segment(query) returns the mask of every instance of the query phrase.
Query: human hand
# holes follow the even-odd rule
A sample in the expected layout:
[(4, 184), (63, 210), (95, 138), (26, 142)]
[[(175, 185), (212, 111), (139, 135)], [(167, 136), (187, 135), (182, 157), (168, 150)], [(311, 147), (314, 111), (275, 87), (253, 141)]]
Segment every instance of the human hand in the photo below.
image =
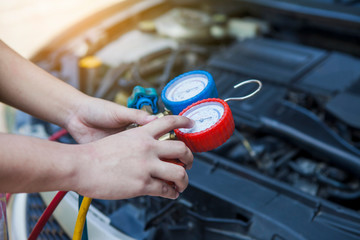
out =
[(67, 119), (65, 127), (74, 139), (79, 143), (88, 143), (119, 132), (125, 130), (127, 126), (133, 123), (136, 123), (140, 125), (144, 125), (157, 118), (141, 110), (132, 109), (119, 105), (112, 102), (96, 98), (86, 96), (86, 97), (82, 99), (79, 105), (77, 105), (76, 109)]
[[(160, 159), (179, 159), (185, 166), (188, 170), (192, 167), (193, 155), (183, 142), (170, 140), (162, 141), (157, 140), (159, 137), (173, 129), (178, 128), (191, 128), (194, 122), (185, 117), (179, 116), (167, 116), (151, 122), (144, 126), (132, 129), (106, 137), (101, 140), (78, 146), (87, 157), (81, 161), (81, 165), (76, 182), (77, 186), (75, 190), (82, 195), (94, 198), (111, 199), (124, 199), (144, 195), (159, 196), (174, 199), (179, 196), (179, 192), (183, 192), (188, 184), (188, 176), (184, 167), (163, 161)], [(175, 183), (175, 187), (172, 187), (164, 181), (170, 181)]]

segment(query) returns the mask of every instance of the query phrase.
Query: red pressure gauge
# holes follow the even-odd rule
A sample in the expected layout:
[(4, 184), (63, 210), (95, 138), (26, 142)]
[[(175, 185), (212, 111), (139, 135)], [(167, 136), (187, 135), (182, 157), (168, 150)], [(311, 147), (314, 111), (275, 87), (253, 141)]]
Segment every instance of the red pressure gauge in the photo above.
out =
[(189, 129), (182, 128), (174, 130), (177, 138), (186, 144), (192, 152), (203, 152), (208, 151), (220, 146), (228, 140), (234, 131), (235, 126), (232, 114), (229, 105), (223, 100), (215, 98), (208, 99), (205, 99), (192, 104), (182, 111), (179, 115), (187, 117), (195, 121), (193, 128)]

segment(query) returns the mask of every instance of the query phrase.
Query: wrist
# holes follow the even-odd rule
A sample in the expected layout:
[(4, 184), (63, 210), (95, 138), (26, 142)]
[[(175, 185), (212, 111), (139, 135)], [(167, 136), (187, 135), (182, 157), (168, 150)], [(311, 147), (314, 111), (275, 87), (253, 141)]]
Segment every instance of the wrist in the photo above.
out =
[(68, 130), (73, 124), (73, 122), (77, 122), (79, 120), (80, 116), (81, 109), (82, 109), (88, 104), (91, 99), (91, 97), (82, 93), (83, 92), (78, 92), (77, 95), (72, 98), (69, 105), (65, 115), (63, 117), (59, 125), (60, 126)]
[(56, 167), (57, 169), (55, 173), (53, 173), (54, 180), (54, 184), (53, 188), (64, 191), (76, 191), (76, 186), (78, 182), (82, 155), (79, 150), (78, 145), (62, 144), (59, 146), (58, 144), (58, 148), (61, 149), (62, 155), (58, 162), (57, 160)]
[(71, 145), (74, 147), (73, 152), (75, 154), (74, 158), (70, 164), (71, 168), (68, 180), (68, 190), (74, 191), (79, 193), (83, 195), (87, 195), (87, 193), (91, 191), (90, 189), (92, 185), (91, 181), (95, 178), (95, 177), (91, 170), (93, 166), (94, 159), (96, 159), (96, 153), (93, 143), (87, 144)]

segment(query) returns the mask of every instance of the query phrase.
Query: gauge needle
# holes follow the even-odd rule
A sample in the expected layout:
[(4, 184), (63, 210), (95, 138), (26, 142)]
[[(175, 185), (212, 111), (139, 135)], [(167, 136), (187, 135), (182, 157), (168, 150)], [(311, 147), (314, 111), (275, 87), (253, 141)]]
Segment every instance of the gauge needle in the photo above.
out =
[(196, 121), (202, 122), (201, 123), (208, 119), (211, 119), (213, 117), (206, 117), (208, 118), (203, 118)]
[(198, 87), (195, 87), (188, 89), (184, 91), (178, 92), (179, 95), (183, 93), (188, 93), (194, 90), (198, 89)]

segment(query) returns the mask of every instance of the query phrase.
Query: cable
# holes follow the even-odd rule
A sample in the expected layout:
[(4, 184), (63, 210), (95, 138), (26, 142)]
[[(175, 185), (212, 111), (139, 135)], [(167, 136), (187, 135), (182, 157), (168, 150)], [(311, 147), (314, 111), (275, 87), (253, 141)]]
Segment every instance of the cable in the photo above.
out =
[(32, 231), (28, 239), (29, 240), (36, 240), (43, 228), (54, 211), (65, 195), (66, 195), (67, 191), (59, 191), (49, 205), (45, 210), (39, 219)]
[[(81, 240), (88, 240), (87, 222), (85, 219), (84, 228), (83, 226), (83, 231)], [(85, 197), (79, 194), (78, 199), (78, 209), (80, 209), (82, 202), (84, 198)]]
[(6, 193), (6, 203), (8, 203), (12, 195), (11, 193)]
[(51, 141), (55, 141), (57, 140), (63, 136), (69, 133), (68, 132), (66, 129), (62, 129), (56, 132), (47, 139)]
[(92, 200), (92, 198), (86, 197), (85, 196), (80, 207), (76, 222), (73, 236), (73, 240), (81, 240), (84, 226), (86, 218), (86, 216)]

